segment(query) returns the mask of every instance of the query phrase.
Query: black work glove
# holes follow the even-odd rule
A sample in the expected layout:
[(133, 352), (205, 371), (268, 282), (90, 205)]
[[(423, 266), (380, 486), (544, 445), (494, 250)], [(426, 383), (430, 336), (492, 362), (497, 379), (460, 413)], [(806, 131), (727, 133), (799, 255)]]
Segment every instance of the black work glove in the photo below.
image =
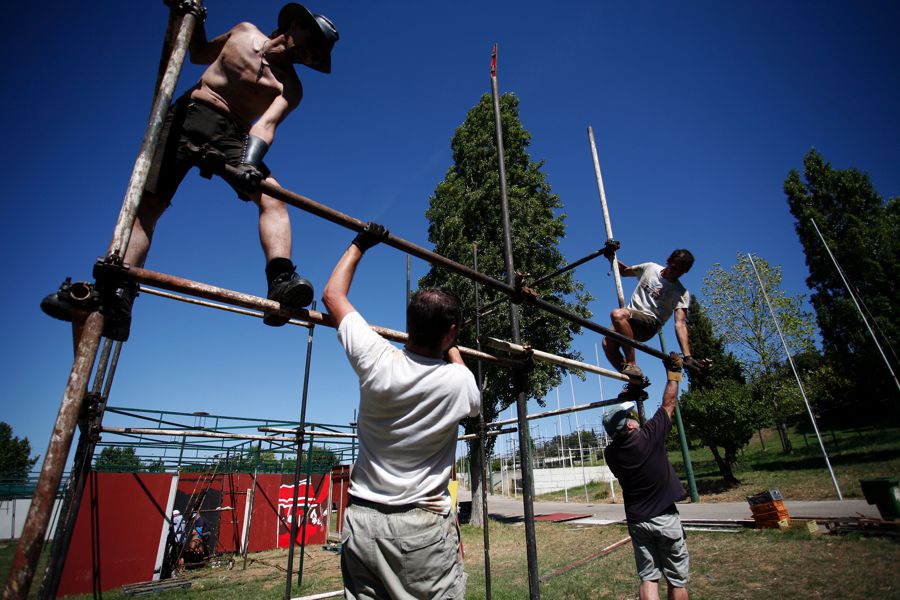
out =
[(249, 193), (255, 192), (264, 178), (260, 168), (263, 159), (270, 146), (263, 140), (255, 135), (247, 134), (245, 138), (240, 164), (235, 168), (239, 171), (236, 177), (236, 184), (239, 189), (238, 196), (243, 200), (250, 200)]
[(372, 222), (368, 222), (365, 228), (359, 232), (352, 242), (352, 244), (357, 246), (362, 253), (365, 253), (367, 250), (376, 245), (388, 237), (389, 231), (382, 225)]
[(708, 359), (696, 359), (689, 355), (684, 357), (683, 361), (684, 369), (688, 371), (689, 374), (694, 375), (702, 374), (708, 371), (712, 366), (712, 361)]
[(680, 382), (683, 378), (681, 373), (683, 365), (683, 360), (681, 356), (674, 352), (670, 352), (669, 356), (665, 363), (667, 370), (667, 380)]
[(609, 238), (602, 249), (602, 255), (609, 260), (613, 260), (616, 252), (620, 249), (621, 245), (619, 241)]

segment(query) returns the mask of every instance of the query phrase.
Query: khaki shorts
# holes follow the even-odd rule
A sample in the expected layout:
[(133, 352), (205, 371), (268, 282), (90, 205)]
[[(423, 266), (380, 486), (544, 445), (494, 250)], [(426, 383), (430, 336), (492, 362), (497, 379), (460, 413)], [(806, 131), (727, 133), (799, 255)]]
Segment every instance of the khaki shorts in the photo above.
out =
[(628, 523), (629, 534), (631, 535), (638, 575), (641, 581), (658, 581), (663, 574), (670, 584), (676, 587), (686, 587), (689, 574), (689, 556), (684, 533), (679, 514), (675, 512), (642, 521)]
[(659, 330), (659, 322), (653, 317), (644, 313), (631, 309), (627, 309), (629, 313), (629, 323), (632, 329), (634, 339), (641, 342), (646, 341), (656, 335)]
[(454, 512), (443, 515), (417, 508), (394, 512), (386, 512), (370, 506), (355, 505), (351, 503), (345, 514), (342, 536), (341, 568), (344, 584), (345, 598), (352, 600), (369, 600), (389, 598), (399, 600), (420, 598), (439, 599), (464, 599), (467, 578), (460, 557), (460, 540)]

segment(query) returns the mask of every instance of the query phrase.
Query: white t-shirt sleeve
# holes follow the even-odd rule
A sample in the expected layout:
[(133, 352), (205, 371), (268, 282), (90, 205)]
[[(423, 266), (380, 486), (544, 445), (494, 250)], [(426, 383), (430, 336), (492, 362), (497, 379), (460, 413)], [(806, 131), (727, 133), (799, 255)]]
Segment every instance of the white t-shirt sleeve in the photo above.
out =
[(394, 349), (390, 343), (373, 331), (363, 317), (357, 312), (352, 312), (344, 317), (338, 329), (338, 339), (345, 351), (351, 365), (361, 380), (367, 379), (370, 372), (384, 352)]
[(454, 365), (463, 371), (459, 374), (463, 379), (464, 392), (463, 393), (467, 403), (469, 417), (474, 417), (479, 414), (481, 406), (481, 395), (474, 376), (470, 370), (465, 365)]
[(675, 307), (675, 309), (683, 309), (687, 310), (689, 308), (691, 299), (689, 290), (685, 289), (683, 294), (682, 294)]

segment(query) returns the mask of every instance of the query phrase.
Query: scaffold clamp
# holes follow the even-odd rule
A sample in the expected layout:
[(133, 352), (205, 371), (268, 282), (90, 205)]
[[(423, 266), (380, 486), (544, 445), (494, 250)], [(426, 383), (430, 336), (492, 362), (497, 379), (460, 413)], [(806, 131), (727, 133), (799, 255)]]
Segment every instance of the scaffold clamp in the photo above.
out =
[(204, 23), (207, 15), (207, 9), (197, 0), (164, 0), (164, 4), (170, 7), (172, 11), (179, 15), (192, 14), (195, 16), (200, 23)]

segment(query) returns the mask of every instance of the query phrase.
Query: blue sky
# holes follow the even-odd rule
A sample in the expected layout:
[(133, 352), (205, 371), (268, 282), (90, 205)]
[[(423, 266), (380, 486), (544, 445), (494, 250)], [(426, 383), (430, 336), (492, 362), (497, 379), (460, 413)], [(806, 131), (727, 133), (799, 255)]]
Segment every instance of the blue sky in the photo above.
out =
[[(569, 261), (600, 248), (605, 237), (586, 131), (593, 125), (613, 223), (623, 262), (663, 261), (671, 248), (690, 247), (698, 261), (683, 281), (695, 294), (712, 263), (733, 264), (736, 252), (755, 252), (784, 268), (786, 291), (803, 294), (807, 272), (782, 190), (783, 179), (814, 146), (836, 167), (866, 170), (883, 196), (900, 195), (900, 43), (896, 34), (900, 6), (895, 2), (638, 2), (384, 2), (320, 0), (307, 6), (332, 18), (341, 33), (328, 77), (300, 67), (305, 99), (279, 130), (266, 161), (284, 186), (360, 219), (379, 221), (403, 238), (427, 247), (427, 200), (451, 163), (449, 139), (482, 94), (489, 91), (490, 46), (499, 43), (499, 86), (520, 98), (521, 119), (534, 138), (531, 149), (566, 208), (568, 231), (560, 247)], [(0, 151), (6, 171), (2, 274), (12, 288), (0, 299), (6, 338), (0, 362), (5, 389), (0, 415), (43, 456), (72, 362), (69, 325), (43, 316), (37, 304), (67, 276), (88, 280), (94, 258), (105, 253), (146, 124), (168, 9), (160, 2), (12, 3), (6, 11), (10, 27), (2, 43), (11, 64), (1, 103), (7, 118), (6, 142)], [(142, 295), (137, 302), (131, 340), (125, 345), (110, 400), (114, 405), (286, 419), (298, 417), (307, 331), (298, 327), (266, 328), (261, 321)], [(248, 293), (266, 295), (254, 210), (219, 180), (204, 180), (190, 173), (157, 230), (147, 267)], [(350, 298), (371, 323), (402, 330), (407, 258), (394, 249), (379, 246), (366, 256)], [(330, 329), (319, 328), (314, 345), (308, 418), (317, 422), (348, 423), (357, 404), (356, 381)], [(294, 210), (295, 260), (319, 293), (352, 233)], [(212, 37), (244, 19), (271, 31), (281, 2), (210, 1), (207, 30)], [(605, 265), (595, 261), (576, 272), (597, 298), (591, 307), (596, 321), (606, 323), (616, 295)], [(599, 398), (597, 378), (574, 382), (579, 404)], [(583, 334), (574, 345), (591, 362), (597, 334)], [(201, 68), (189, 64), (181, 75), (179, 93), (197, 81)], [(645, 359), (650, 377), (662, 382), (662, 369)], [(563, 404), (572, 404), (567, 381), (559, 392)], [(652, 386), (650, 409), (656, 408), (661, 388)], [(413, 259), (414, 279), (429, 267)], [(668, 347), (676, 347), (671, 323), (665, 331)], [(607, 379), (606, 398), (619, 387)], [(594, 410), (580, 421), (598, 422)]]

